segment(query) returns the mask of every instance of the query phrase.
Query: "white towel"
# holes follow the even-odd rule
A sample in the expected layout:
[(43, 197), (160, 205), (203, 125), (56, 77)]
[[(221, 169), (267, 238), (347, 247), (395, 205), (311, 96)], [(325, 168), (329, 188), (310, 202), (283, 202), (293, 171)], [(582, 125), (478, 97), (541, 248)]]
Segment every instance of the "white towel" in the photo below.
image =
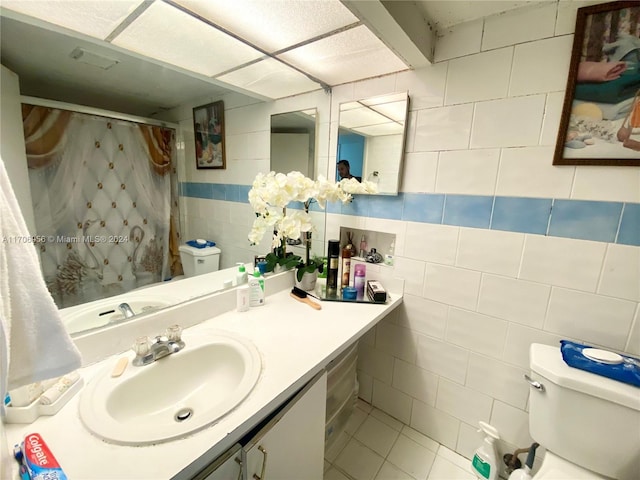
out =
[(63, 375), (82, 366), (80, 354), (66, 331), (57, 308), (45, 284), (34, 243), (24, 241), (30, 236), (5, 168), (4, 163), (0, 158), (0, 326), (3, 330), (0, 334), (0, 391), (3, 400), (5, 391), (34, 382)]

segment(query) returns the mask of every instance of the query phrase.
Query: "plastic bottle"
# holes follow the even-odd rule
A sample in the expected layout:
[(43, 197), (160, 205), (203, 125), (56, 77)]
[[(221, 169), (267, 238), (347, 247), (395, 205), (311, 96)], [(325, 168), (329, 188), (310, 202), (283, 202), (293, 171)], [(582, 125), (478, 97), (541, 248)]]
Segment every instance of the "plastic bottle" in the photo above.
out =
[(365, 282), (366, 270), (366, 266), (362, 264), (356, 264), (354, 272), (354, 286), (357, 292), (356, 299), (361, 301), (364, 297)]
[(342, 272), (341, 276), (342, 280), (341, 283), (341, 287), (349, 286), (350, 274), (350, 268), (352, 252), (350, 245), (346, 245), (342, 250)]
[(236, 274), (236, 285), (241, 285), (247, 283), (248, 277), (248, 275), (246, 271), (245, 266), (242, 262), (238, 262), (237, 264), (238, 266), (238, 270)]
[(238, 312), (243, 312), (248, 311), (250, 306), (249, 295), (249, 285), (242, 285), (236, 290), (237, 298), (237, 303), (236, 307)]
[(484, 422), (479, 422), (480, 430), (486, 434), (482, 444), (476, 451), (472, 461), (472, 469), (477, 478), (488, 480), (498, 480), (498, 453), (495, 441), (499, 439), (499, 433), (494, 427)]
[(265, 301), (265, 293), (264, 278), (261, 274), (258, 268), (256, 268), (252, 276), (248, 279), (249, 295), (249, 304), (251, 307), (260, 306), (264, 305)]
[(367, 245), (364, 234), (363, 236), (362, 234), (361, 241), (359, 247), (359, 256), (363, 258), (366, 256), (367, 252)]
[(531, 480), (532, 478), (531, 472), (535, 458), (535, 454), (536, 450), (539, 445), (538, 443), (533, 443), (530, 448), (527, 457), (525, 464), (522, 468), (513, 471), (508, 478), (508, 480)]

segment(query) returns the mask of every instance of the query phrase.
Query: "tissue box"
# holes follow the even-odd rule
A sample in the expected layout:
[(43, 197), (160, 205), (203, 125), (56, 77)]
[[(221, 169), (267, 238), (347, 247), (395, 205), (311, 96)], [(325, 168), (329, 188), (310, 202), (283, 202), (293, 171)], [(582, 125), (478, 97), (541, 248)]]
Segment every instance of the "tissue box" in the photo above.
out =
[(374, 302), (382, 303), (386, 302), (387, 298), (387, 292), (379, 281), (369, 280), (371, 281), (367, 281), (367, 295), (370, 300)]

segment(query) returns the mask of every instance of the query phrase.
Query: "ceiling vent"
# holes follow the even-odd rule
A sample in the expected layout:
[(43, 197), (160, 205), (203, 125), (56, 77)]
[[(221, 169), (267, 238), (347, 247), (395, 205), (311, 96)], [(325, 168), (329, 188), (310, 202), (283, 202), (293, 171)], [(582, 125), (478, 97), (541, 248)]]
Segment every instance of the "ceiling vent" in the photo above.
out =
[(118, 63), (118, 60), (113, 59), (84, 49), (79, 47), (77, 47), (70, 53), (70, 57), (82, 63), (83, 63), (98, 67), (102, 69), (107, 70)]

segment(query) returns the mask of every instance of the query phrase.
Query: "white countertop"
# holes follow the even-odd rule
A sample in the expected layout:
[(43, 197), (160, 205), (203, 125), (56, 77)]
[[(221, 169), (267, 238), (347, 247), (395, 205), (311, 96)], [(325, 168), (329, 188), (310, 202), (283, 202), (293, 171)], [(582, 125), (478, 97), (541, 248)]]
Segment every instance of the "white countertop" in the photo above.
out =
[[(387, 304), (355, 304), (336, 302), (322, 302), (322, 310), (317, 311), (291, 298), (288, 289), (268, 296), (266, 305), (241, 313), (229, 311), (184, 330), (186, 336), (206, 331), (232, 332), (253, 342), (262, 356), (263, 368), (261, 376), (253, 390), (241, 404), (215, 424), (185, 438), (149, 446), (122, 446), (108, 443), (93, 435), (82, 425), (78, 412), (78, 401), (82, 391), (72, 399), (53, 417), (39, 417), (33, 424), (7, 424), (6, 429), (9, 445), (19, 443), (27, 434), (36, 432), (41, 434), (70, 480), (107, 480), (188, 478), (235, 443), (246, 433), (294, 393), (338, 355), (402, 302), (401, 294), (392, 292)], [(79, 370), (86, 384), (106, 367), (111, 368), (127, 352), (115, 355)], [(144, 398), (132, 398), (131, 402), (144, 402)], [(199, 458), (199, 462), (182, 471)], [(16, 468), (15, 478), (20, 479)]]

